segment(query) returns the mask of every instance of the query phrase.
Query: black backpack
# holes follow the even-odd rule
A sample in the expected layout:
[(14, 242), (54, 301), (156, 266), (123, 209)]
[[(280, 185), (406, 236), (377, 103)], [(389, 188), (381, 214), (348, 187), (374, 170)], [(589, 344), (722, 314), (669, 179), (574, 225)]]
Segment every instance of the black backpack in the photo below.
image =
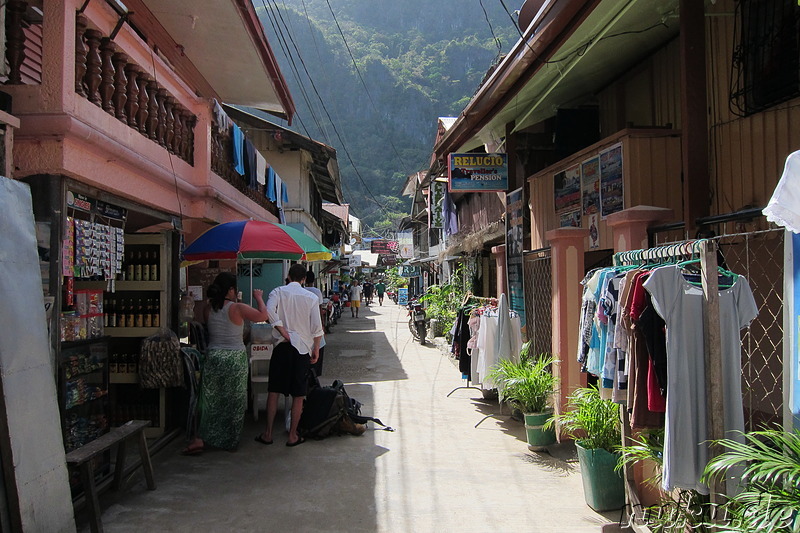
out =
[(337, 379), (328, 387), (321, 387), (317, 378), (314, 376), (309, 378), (310, 385), (305, 401), (303, 410), (298, 427), (298, 431), (301, 436), (322, 439), (332, 434), (340, 434), (341, 422), (343, 418), (348, 417), (353, 423), (362, 424), (372, 421), (382, 426), (384, 430), (391, 431), (394, 430), (382, 423), (379, 419), (361, 415), (361, 403), (354, 399), (349, 397), (344, 388), (344, 383)]

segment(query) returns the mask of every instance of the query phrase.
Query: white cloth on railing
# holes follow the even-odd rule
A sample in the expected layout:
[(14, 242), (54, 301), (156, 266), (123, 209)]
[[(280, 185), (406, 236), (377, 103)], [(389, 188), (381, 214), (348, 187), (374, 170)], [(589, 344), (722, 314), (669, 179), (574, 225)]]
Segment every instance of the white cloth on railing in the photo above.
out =
[(800, 150), (789, 155), (786, 160), (784, 171), (767, 206), (763, 209), (763, 213), (769, 221), (773, 222), (795, 233), (800, 233)]

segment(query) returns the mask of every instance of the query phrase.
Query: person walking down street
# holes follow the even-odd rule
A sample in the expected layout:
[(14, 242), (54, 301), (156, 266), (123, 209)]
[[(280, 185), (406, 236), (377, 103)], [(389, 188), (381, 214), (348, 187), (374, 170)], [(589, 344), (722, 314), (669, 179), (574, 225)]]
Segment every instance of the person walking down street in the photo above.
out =
[(353, 283), (350, 289), (350, 297), (351, 317), (358, 317), (361, 301), (363, 289), (359, 282), (356, 279)]
[(307, 273), (304, 265), (296, 264), (289, 269), (289, 284), (276, 288), (270, 293), (267, 303), (268, 320), (283, 337), (274, 348), (269, 370), (267, 409), (267, 424), (264, 432), (255, 437), (255, 441), (268, 445), (273, 443), (273, 429), (279, 397), (287, 395), (292, 396), (291, 411), (291, 422), (286, 446), (296, 446), (306, 441), (297, 432), (308, 387), (308, 373), (311, 365), (317, 362), (319, 355), (319, 347), (323, 336), (318, 297), (300, 285), (306, 280)]
[[(324, 304), (324, 298), (320, 289), (315, 286), (315, 273), (309, 269), (306, 274), (305, 285), (306, 290), (317, 296), (319, 305), (321, 320), (324, 325), (324, 319), (323, 317), (326, 311)], [(317, 362), (311, 365), (311, 367), (317, 377), (321, 377), (324, 354), (324, 350), (326, 343), (324, 332), (319, 347), (319, 356)]]
[(366, 305), (372, 305), (373, 287), (372, 283), (368, 280), (363, 283), (363, 292), (364, 300)]
[(379, 304), (380, 305), (382, 306), (384, 295), (386, 290), (386, 286), (383, 280), (379, 280), (379, 282), (375, 285), (375, 289), (377, 293)]
[(244, 321), (259, 322), (267, 320), (267, 310), (263, 298), (263, 291), (259, 289), (252, 291), (259, 309), (237, 302), (237, 280), (235, 274), (224, 272), (218, 275), (208, 290), (210, 306), (206, 308), (205, 317), (209, 332), (208, 352), (203, 368), (200, 396), (200, 419), (198, 435), (183, 451), (184, 456), (201, 454), (207, 446), (232, 451), (238, 447), (247, 404), (248, 368), (248, 359), (243, 339)]

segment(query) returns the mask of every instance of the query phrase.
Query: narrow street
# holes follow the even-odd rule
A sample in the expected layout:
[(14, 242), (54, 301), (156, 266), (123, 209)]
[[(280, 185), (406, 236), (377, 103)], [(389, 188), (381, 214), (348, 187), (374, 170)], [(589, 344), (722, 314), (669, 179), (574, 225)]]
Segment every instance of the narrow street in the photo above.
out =
[[(474, 428), (488, 414), (499, 413), (497, 402), (484, 402), (478, 390), (454, 388), (465, 385), (452, 361), (436, 347), (415, 344), (406, 326), (405, 310), (388, 300), (363, 309), (361, 318), (351, 318), (349, 309), (328, 337), (322, 381), (325, 385), (338, 378), (346, 382), (348, 394), (364, 403), (364, 414), (376, 416), (397, 431), (380, 431), (371, 423), (365, 435), (333, 437), (294, 448), (284, 447), (285, 433), (279, 431), (274, 445), (266, 446), (253, 442), (266, 418), (262, 410), (257, 423), (249, 413), (238, 452), (208, 452), (191, 458), (179, 455), (184, 440), (178, 438), (154, 456), (157, 490), (147, 491), (140, 473), (135, 474), (118, 494), (107, 492), (101, 498), (105, 531), (114, 532), (152, 531), (415, 532), (598, 532), (602, 523), (618, 520), (619, 511), (600, 516), (585, 505), (573, 446), (556, 445), (550, 454), (527, 451), (523, 423), (504, 417), (490, 417)], [(88, 531), (84, 516), (78, 516), (79, 531)]]

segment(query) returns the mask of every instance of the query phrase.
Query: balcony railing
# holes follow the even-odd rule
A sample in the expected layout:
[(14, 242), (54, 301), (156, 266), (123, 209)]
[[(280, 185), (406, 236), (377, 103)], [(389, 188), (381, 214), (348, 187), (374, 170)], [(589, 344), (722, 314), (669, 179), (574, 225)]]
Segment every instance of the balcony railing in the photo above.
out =
[(75, 91), (119, 120), (187, 162), (193, 165), (195, 116), (178, 102), (159, 82), (138, 65), (130, 60), (111, 39), (94, 29), (87, 29), (88, 23), (85, 17), (78, 15), (76, 21)]

